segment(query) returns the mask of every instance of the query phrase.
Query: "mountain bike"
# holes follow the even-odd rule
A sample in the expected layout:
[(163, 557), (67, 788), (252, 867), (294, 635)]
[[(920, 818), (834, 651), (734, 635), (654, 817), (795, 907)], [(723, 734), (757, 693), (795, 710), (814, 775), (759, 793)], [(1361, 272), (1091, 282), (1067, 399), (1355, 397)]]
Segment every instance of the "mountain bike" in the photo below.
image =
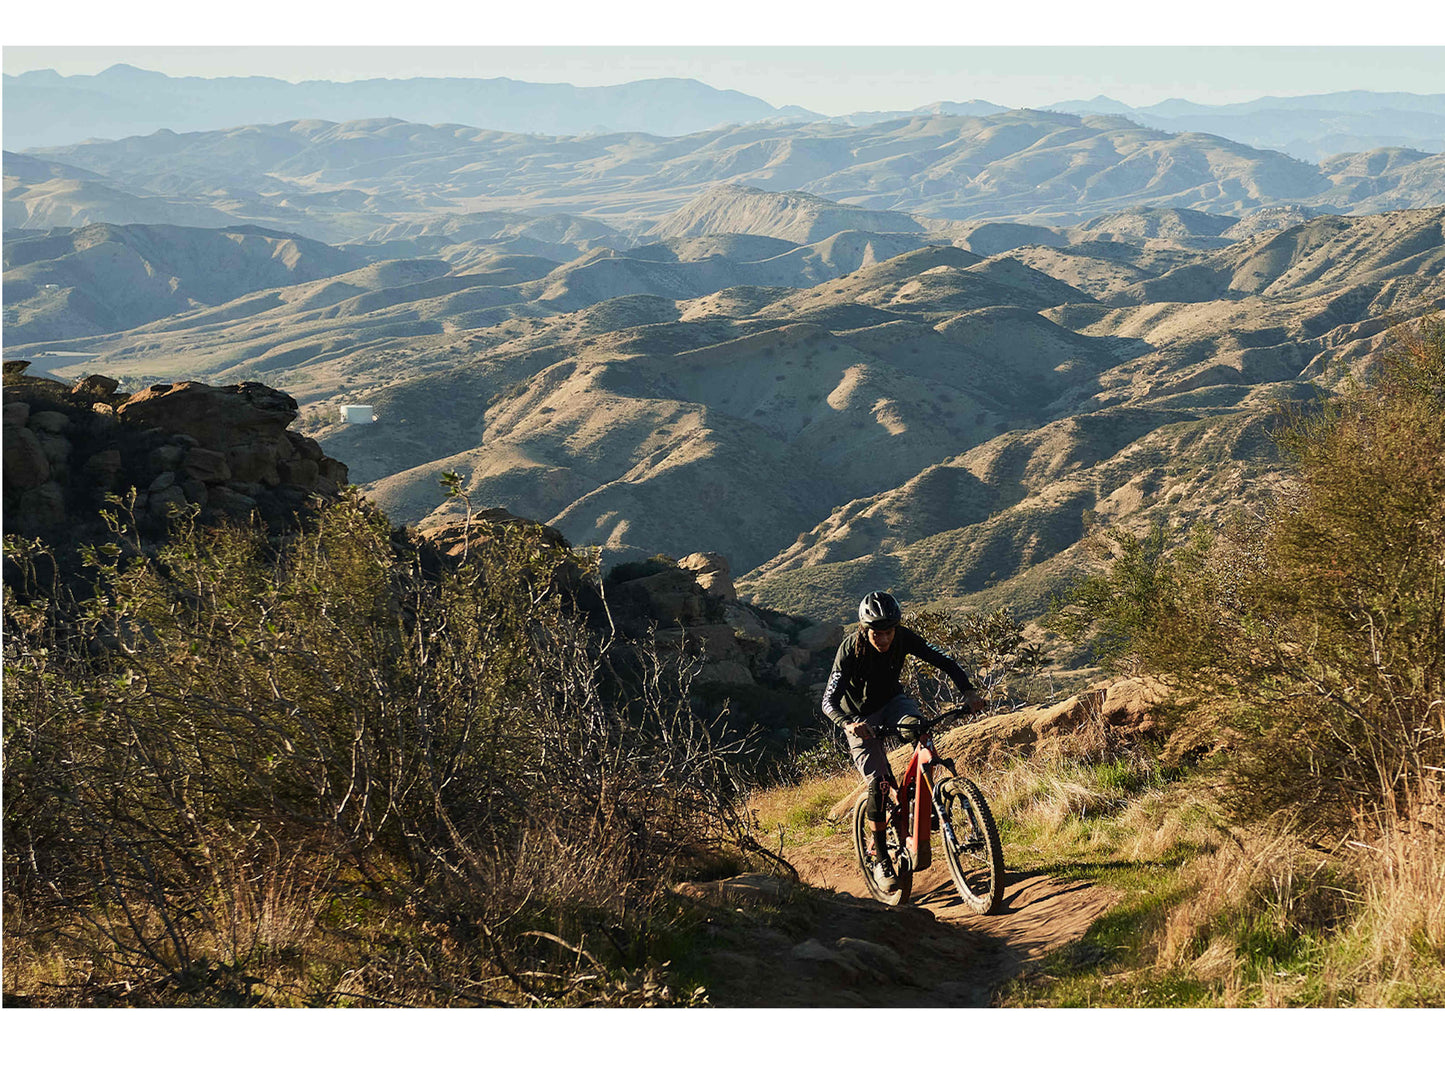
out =
[(869, 891), (876, 900), (894, 906), (904, 906), (910, 898), (913, 874), (932, 865), (931, 834), (937, 828), (951, 876), (965, 904), (979, 914), (994, 913), (1002, 903), (1003, 856), (999, 831), (980, 789), (971, 781), (956, 774), (952, 759), (941, 757), (934, 746), (931, 732), (943, 723), (972, 714), (966, 707), (954, 708), (925, 723), (915, 737), (913, 752), (899, 785), (889, 775), (884, 790), (888, 848), (897, 877), (897, 889), (888, 893), (876, 883), (868, 853), (871, 831), (868, 820), (866, 794), (857, 801), (853, 816), (855, 852)]

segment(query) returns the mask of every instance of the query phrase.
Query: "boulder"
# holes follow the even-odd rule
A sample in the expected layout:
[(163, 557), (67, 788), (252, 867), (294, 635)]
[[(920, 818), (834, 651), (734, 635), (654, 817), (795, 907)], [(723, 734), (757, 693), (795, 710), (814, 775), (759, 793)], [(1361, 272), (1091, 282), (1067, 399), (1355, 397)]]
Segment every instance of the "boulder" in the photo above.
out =
[(315, 495), (334, 496), (348, 479), (345, 465), (324, 456), (317, 442), (286, 430), (298, 414), (292, 397), (256, 383), (217, 388), (194, 382), (153, 387), (131, 398), (117, 393), (118, 381), (97, 374), (69, 386), (50, 379), (19, 376), (20, 367), (7, 366), (4, 394), (4, 439), (5, 517), (25, 532), (69, 543), (110, 536), (101, 512), (108, 497), (137, 489), (136, 511), (144, 514), (146, 542), (165, 528), (165, 513), (191, 504), (205, 509), (202, 522), (248, 517), (257, 510), (271, 527), (289, 525), (305, 515)]
[(99, 374), (93, 374), (80, 379), (71, 389), (71, 395), (76, 396), (95, 398), (107, 398), (115, 394), (119, 386), (119, 382), (112, 378)]
[(300, 415), (292, 396), (253, 381), (219, 388), (191, 381), (176, 384), (159, 384), (132, 396), (118, 409), (119, 416), (132, 424), (191, 435), (201, 446), (219, 449), (250, 442), (245, 436), (259, 434), (274, 440)]
[[(515, 525), (520, 525), (539, 530), (543, 544), (567, 548), (569, 544), (561, 532), (552, 527), (513, 514), (502, 508), (487, 508), (474, 513), (470, 521), (460, 517), (420, 530), (418, 535), (443, 557), (452, 560), (460, 560), (465, 549), (476, 546), (481, 540)], [(293, 460), (287, 466), (294, 474), (299, 468), (300, 460)]]
[[(318, 462), (320, 477), (319, 481), (329, 482), (336, 487), (348, 485), (348, 469), (346, 464), (329, 457), (323, 456)], [(504, 509), (499, 509), (503, 514), (507, 514)]]
[(725, 601), (736, 601), (737, 593), (732, 580), (730, 565), (726, 558), (720, 554), (699, 552), (688, 555), (678, 562), (678, 567), (693, 573), (699, 586), (710, 595)]
[(757, 873), (746, 873), (719, 881), (701, 882), (681, 882), (674, 887), (675, 892), (701, 901), (722, 905), (731, 905), (753, 903), (771, 904), (787, 898), (794, 890), (792, 885), (780, 879)]
[(278, 473), (283, 484), (291, 484), (306, 487), (313, 486), (321, 476), (317, 460), (297, 457), (284, 462), (278, 463)]
[(274, 487), (282, 483), (276, 467), (284, 448), (286, 459), (295, 453), (284, 431), (299, 415), (295, 400), (287, 394), (254, 382), (215, 388), (198, 382), (156, 385), (129, 398), (116, 412), (122, 421), (192, 438), (201, 447), (223, 452), (232, 478)]
[(170, 513), (183, 511), (188, 506), (188, 500), (182, 487), (173, 483), (161, 488), (152, 488), (149, 495), (149, 506), (154, 514), (164, 516)]
[(240, 519), (245, 519), (258, 507), (254, 498), (225, 485), (218, 485), (213, 487), (208, 487), (208, 505), (225, 514)]
[(685, 626), (699, 624), (704, 618), (703, 594), (690, 573), (678, 568), (673, 568), (648, 576), (626, 581), (609, 588), (609, 595), (620, 605), (628, 609), (640, 610), (662, 627), (680, 624)]
[(727, 623), (733, 630), (743, 650), (754, 656), (765, 653), (771, 644), (771, 637), (767, 628), (753, 611), (741, 604), (729, 603), (724, 607), (724, 616)]
[(70, 418), (64, 413), (57, 411), (42, 411), (30, 414), (28, 422), (29, 427), (38, 432), (60, 434), (70, 427)]
[(323, 450), (316, 440), (288, 429), (286, 436), (299, 456), (306, 459), (318, 461), (325, 458)]
[(186, 451), (182, 464), (184, 469), (192, 478), (204, 483), (227, 482), (232, 476), (225, 454), (197, 446)]
[(184, 478), (179, 483), (187, 501), (192, 504), (203, 507), (207, 506), (209, 502), (207, 485), (194, 478)]
[(907, 973), (902, 959), (898, 952), (887, 946), (871, 941), (848, 937), (839, 937), (835, 943), (838, 954), (849, 960), (861, 969), (895, 982), (905, 979)]
[(225, 449), (226, 461), (234, 479), (270, 486), (280, 485), (280, 478), (273, 447), (266, 441), (248, 441), (231, 445)]
[(700, 683), (707, 683), (741, 685), (751, 685), (756, 683), (751, 670), (745, 663), (728, 660), (712, 662), (705, 662), (695, 679)]
[(816, 939), (809, 939), (793, 947), (791, 953), (792, 959), (801, 964), (809, 965), (821, 971), (836, 983), (847, 986), (856, 985), (865, 977), (865, 973), (856, 963), (833, 949), (828, 948)]
[(834, 622), (807, 626), (797, 634), (796, 641), (799, 646), (810, 652), (833, 651), (841, 644), (845, 634), (843, 626)]
[(776, 663), (775, 668), (779, 676), (782, 680), (795, 687), (801, 686), (805, 680), (804, 672), (791, 657), (784, 656)]
[(39, 431), (37, 435), (42, 450), (51, 465), (53, 474), (62, 473), (62, 468), (68, 461), (72, 448), (71, 442), (64, 436), (52, 431)]
[(66, 514), (65, 493), (57, 481), (51, 480), (27, 491), (21, 496), (18, 506), (19, 520), (28, 533), (58, 526), (64, 522)]
[(112, 488), (120, 474), (122, 467), (122, 459), (120, 451), (115, 448), (106, 448), (90, 456), (84, 464), (82, 470), (92, 483), (106, 489)]
[(730, 564), (726, 557), (720, 554), (711, 552), (698, 552), (689, 555), (678, 561), (678, 567), (696, 573), (720, 571), (725, 575), (731, 575)]
[(3, 462), (4, 484), (6, 488), (23, 490), (42, 485), (50, 480), (51, 468), (38, 436), (30, 429), (17, 426), (6, 426), (4, 430), (3, 447)]
[(151, 469), (157, 472), (174, 471), (180, 466), (185, 452), (179, 445), (172, 443), (166, 443), (152, 450), (149, 456), (149, 464)]

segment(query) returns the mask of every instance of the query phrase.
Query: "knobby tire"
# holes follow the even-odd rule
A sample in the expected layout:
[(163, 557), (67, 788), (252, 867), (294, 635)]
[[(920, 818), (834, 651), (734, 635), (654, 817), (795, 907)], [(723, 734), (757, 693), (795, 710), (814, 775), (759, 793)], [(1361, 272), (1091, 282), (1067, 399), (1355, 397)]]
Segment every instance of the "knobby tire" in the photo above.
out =
[[(891, 906), (902, 906), (907, 904), (911, 895), (912, 879), (912, 868), (905, 848), (899, 845), (896, 831), (893, 825), (893, 808), (887, 809), (889, 825), (888, 832), (888, 843), (898, 885), (897, 890), (891, 893), (885, 892), (875, 881), (868, 857), (868, 845), (871, 840), (871, 829), (868, 822), (867, 809), (867, 794), (856, 802), (853, 817), (855, 852), (864, 882), (874, 899)], [(894, 806), (890, 799), (888, 807)]]
[(939, 832), (952, 878), (965, 904), (978, 914), (994, 913), (1001, 908), (1004, 865), (1000, 835), (987, 803), (975, 783), (960, 777), (952, 777), (940, 782), (935, 795), (941, 817), (948, 817), (958, 846), (951, 845), (947, 834)]

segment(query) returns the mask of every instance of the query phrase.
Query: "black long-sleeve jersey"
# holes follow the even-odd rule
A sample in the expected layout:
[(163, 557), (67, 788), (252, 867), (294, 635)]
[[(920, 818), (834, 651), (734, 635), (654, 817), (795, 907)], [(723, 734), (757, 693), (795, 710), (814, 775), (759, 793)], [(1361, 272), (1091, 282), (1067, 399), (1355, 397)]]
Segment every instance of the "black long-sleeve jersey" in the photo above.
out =
[(953, 659), (908, 628), (899, 626), (889, 650), (882, 654), (865, 642), (859, 651), (863, 631), (856, 630), (846, 637), (838, 649), (823, 697), (822, 709), (829, 718), (840, 725), (872, 713), (903, 691), (900, 676), (906, 658), (911, 655), (944, 671), (964, 694), (973, 687), (962, 667)]

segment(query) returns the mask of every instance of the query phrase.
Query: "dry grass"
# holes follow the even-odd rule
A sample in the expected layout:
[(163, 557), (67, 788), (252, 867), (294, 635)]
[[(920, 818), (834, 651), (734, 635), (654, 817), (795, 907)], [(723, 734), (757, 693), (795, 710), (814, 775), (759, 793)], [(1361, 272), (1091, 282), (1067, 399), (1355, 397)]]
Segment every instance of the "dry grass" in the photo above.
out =
[(781, 833), (794, 842), (829, 831), (827, 816), (831, 808), (858, 786), (858, 777), (851, 773), (812, 778), (794, 786), (780, 786), (754, 792), (747, 803), (757, 833), (762, 839), (775, 838)]
[(1195, 860), (1185, 872), (1193, 887), (1188, 898), (1170, 911), (1158, 941), (1155, 972), (1182, 974), (1215, 984), (1220, 1005), (1445, 1005), (1445, 841), (1414, 821), (1378, 830), (1370, 844), (1357, 839), (1330, 853), (1308, 844), (1286, 826), (1268, 826), (1237, 837), (1231, 845)]

